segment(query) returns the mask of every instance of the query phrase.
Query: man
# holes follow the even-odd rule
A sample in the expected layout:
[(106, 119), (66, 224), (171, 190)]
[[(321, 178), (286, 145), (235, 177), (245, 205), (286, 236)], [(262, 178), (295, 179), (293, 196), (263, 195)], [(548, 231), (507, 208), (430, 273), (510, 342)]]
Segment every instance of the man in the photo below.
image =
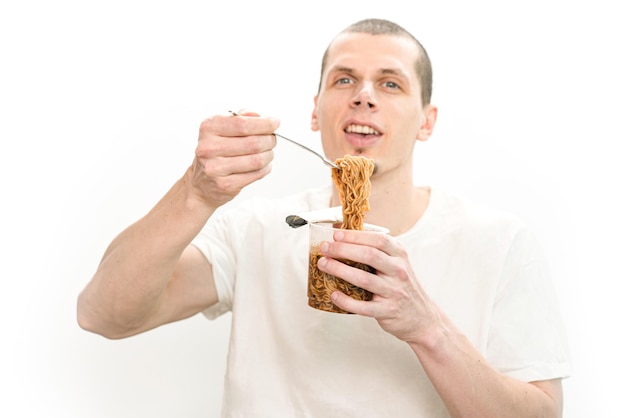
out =
[[(330, 186), (275, 200), (254, 199), (217, 214), (216, 210), (235, 197), (242, 188), (268, 174), (279, 121), (243, 111), (241, 116), (217, 115), (202, 122), (195, 160), (183, 176), (147, 215), (121, 233), (109, 246), (96, 273), (79, 298), (78, 316), (81, 327), (111, 338), (123, 338), (202, 312), (210, 318), (231, 310), (233, 322), (223, 406), (223, 416), (398, 417), (559, 417), (562, 412), (561, 380), (570, 371), (555, 298), (531, 233), (515, 217), (467, 204), (440, 191), (414, 186), (412, 160), (414, 142), (429, 139), (437, 119), (437, 108), (430, 103), (432, 75), (428, 55), (419, 42), (398, 25), (382, 20), (365, 20), (346, 29), (332, 41), (323, 59), (320, 85), (312, 116), (312, 129), (320, 132), (325, 153), (331, 160), (350, 154), (374, 158), (376, 165), (366, 222), (389, 228), (389, 236), (346, 230), (335, 234), (335, 242), (323, 244), (320, 270), (343, 278), (374, 293), (372, 301), (357, 301), (337, 291), (333, 295), (334, 304), (357, 315), (334, 314), (315, 310), (305, 304), (309, 241), (305, 228), (293, 230), (284, 223), (285, 216), (341, 204), (336, 190)], [(376, 275), (352, 268), (336, 260), (349, 259), (374, 267)]]

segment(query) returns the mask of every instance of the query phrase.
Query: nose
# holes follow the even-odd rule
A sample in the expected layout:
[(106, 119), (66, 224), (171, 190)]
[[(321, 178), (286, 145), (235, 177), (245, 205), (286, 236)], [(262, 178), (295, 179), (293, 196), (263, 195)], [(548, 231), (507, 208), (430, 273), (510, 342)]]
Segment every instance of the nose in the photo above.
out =
[(353, 98), (351, 103), (353, 107), (366, 107), (370, 109), (377, 108), (378, 104), (373, 92), (373, 87), (369, 84), (364, 84), (355, 94)]

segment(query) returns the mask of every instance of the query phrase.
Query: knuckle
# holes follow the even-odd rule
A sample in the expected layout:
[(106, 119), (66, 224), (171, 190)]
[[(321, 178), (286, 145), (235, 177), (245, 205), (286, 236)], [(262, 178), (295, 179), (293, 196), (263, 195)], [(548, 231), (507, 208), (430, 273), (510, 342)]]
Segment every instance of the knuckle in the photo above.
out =
[(245, 139), (245, 145), (244, 145), (247, 151), (252, 154), (256, 154), (262, 151), (262, 141), (258, 138), (260, 137), (249, 137)]
[(379, 265), (384, 261), (385, 255), (380, 251), (375, 248), (371, 247), (367, 247), (360, 251), (363, 262), (367, 265)]
[(203, 120), (200, 125), (199, 130), (201, 133), (206, 132), (212, 132), (215, 122), (215, 116), (211, 117), (210, 117)]
[(217, 164), (206, 164), (203, 168), (204, 173), (207, 177), (212, 178), (216, 178), (220, 170), (219, 169)]
[(216, 154), (216, 149), (215, 144), (210, 141), (204, 141), (196, 147), (195, 153), (196, 157), (201, 158), (203, 158), (207, 159)]
[(358, 279), (359, 283), (359, 287), (361, 287), (367, 289), (371, 288), (375, 283), (375, 281), (379, 279), (378, 278), (374, 276), (372, 276), (368, 274), (362, 273), (364, 274), (359, 274)]
[(378, 248), (385, 249), (390, 248), (392, 245), (392, 238), (390, 235), (386, 234), (377, 234), (376, 237), (377, 241), (376, 243), (378, 247)]
[(231, 178), (227, 176), (228, 177), (219, 177), (214, 179), (213, 181), (217, 190), (219, 190), (224, 193), (232, 193), (237, 191), (237, 187), (235, 186), (234, 182)]
[(397, 277), (402, 283), (406, 282), (410, 280), (410, 276), (406, 269), (402, 266), (400, 266), (395, 269), (395, 277)]
[(229, 122), (233, 124), (232, 125), (234, 131), (237, 135), (241, 135), (245, 134), (249, 132), (250, 118), (238, 117), (234, 117), (236, 118), (229, 118)]
[(273, 154), (271, 151), (269, 152), (256, 153), (250, 156), (251, 160), (250, 164), (254, 170), (259, 170), (263, 169), (268, 166), (270, 162), (273, 158)]
[(264, 166), (265, 165), (265, 161), (263, 159), (261, 154), (253, 154), (249, 156), (249, 166), (251, 171), (261, 170)]
[(245, 146), (250, 152), (257, 153), (261, 153), (274, 148), (276, 144), (276, 138), (272, 135), (261, 135), (247, 138)]

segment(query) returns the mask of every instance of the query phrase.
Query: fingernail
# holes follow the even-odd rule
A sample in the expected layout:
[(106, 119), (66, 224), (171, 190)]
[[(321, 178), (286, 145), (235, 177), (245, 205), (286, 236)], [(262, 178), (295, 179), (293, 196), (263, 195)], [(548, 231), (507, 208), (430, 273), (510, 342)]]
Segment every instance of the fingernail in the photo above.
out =
[(326, 254), (329, 248), (329, 243), (327, 242), (323, 242), (320, 247), (320, 251), (324, 254)]

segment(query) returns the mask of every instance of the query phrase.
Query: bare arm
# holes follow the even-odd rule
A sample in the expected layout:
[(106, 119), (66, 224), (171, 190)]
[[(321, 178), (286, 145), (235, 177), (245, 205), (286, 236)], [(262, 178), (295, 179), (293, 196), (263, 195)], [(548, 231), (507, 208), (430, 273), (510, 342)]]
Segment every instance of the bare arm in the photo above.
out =
[[(562, 392), (560, 379), (527, 383), (505, 376), (494, 369), (428, 296), (413, 273), (405, 251), (393, 237), (345, 230), (340, 235), (335, 234), (335, 241), (321, 247), (325, 257), (317, 264), (321, 270), (343, 278), (375, 293), (371, 302), (357, 301), (339, 292), (333, 292), (333, 302), (342, 308), (355, 313), (375, 318), (383, 329), (410, 345), (452, 417), (478, 417), (485, 418), (560, 417), (562, 413)], [(339, 262), (334, 259), (348, 259), (361, 262), (377, 269), (377, 275), (358, 270)]]
[(430, 331), (426, 331), (417, 339), (408, 343), (418, 357), (424, 369), (446, 405), (452, 417), (493, 417), (510, 418), (533, 417), (561, 417), (563, 400), (561, 383), (560, 379), (526, 383), (504, 375), (493, 369), (464, 336), (450, 324), (447, 319), (442, 318), (440, 323), (432, 323)]
[(161, 325), (188, 317), (197, 313), (217, 302), (217, 296), (209, 264), (197, 249), (189, 245), (216, 209), (236, 196), (242, 188), (268, 174), (276, 139), (269, 134), (278, 126), (278, 120), (256, 117), (215, 116), (202, 123), (194, 162), (186, 172), (148, 214), (118, 235), (108, 247), (93, 277), (79, 296), (77, 311), (79, 325), (85, 329), (110, 338), (120, 338), (136, 334)]

